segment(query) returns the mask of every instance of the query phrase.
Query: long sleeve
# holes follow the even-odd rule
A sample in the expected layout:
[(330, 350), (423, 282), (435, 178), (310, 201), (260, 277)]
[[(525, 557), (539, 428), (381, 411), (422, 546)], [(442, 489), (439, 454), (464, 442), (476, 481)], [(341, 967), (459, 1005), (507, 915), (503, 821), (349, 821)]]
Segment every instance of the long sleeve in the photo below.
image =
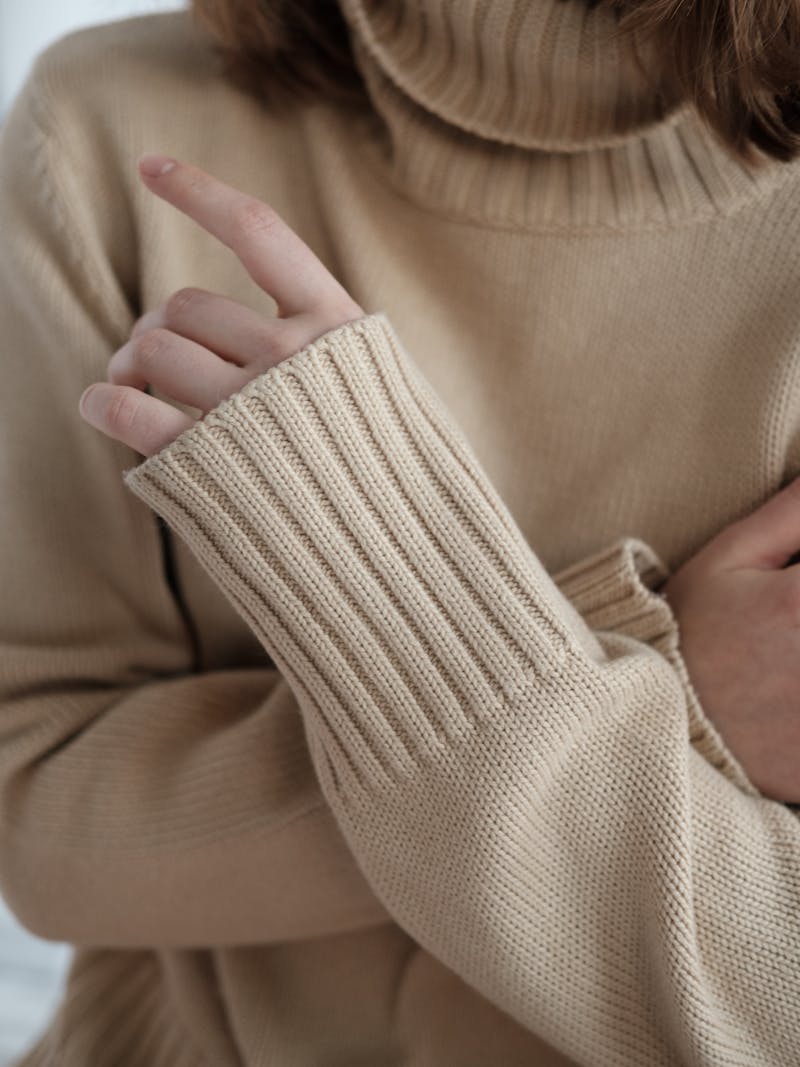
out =
[[(86, 209), (88, 171), (73, 162), (69, 144), (61, 141), (42, 65), (7, 119), (0, 149), (0, 221), (5, 243), (0, 261), (0, 327), (3, 381), (0, 458), (2, 484), (0, 586), (4, 590), (0, 658), (0, 886), (20, 919), (39, 935), (82, 945), (188, 945), (254, 943), (317, 936), (374, 925), (390, 918), (363, 876), (318, 785), (294, 692), (274, 667), (198, 671), (187, 627), (165, 577), (161, 535), (151, 510), (127, 493), (118, 472), (134, 455), (81, 421), (76, 400), (87, 383), (103, 376), (110, 353), (126, 339), (134, 316), (127, 296), (133, 271), (119, 250), (135, 246), (121, 208), (114, 213)], [(577, 604), (596, 612), (598, 599), (612, 612), (609, 628), (627, 617), (614, 607), (623, 555), (613, 551), (587, 572), (595, 578), (591, 588), (573, 566), (565, 576)]]
[(193, 945), (254, 943), (327, 934), (388, 921), (356, 865), (319, 790), (293, 693), (273, 665), (198, 672), (188, 631), (168, 585), (156, 516), (124, 487), (119, 473), (137, 454), (104, 437), (78, 417), (77, 400), (88, 383), (103, 377), (110, 354), (127, 339), (134, 317), (127, 294), (135, 290), (135, 239), (125, 198), (107, 199), (119, 184), (73, 123), (63, 123), (53, 87), (57, 75), (45, 59), (7, 117), (0, 146), (0, 345), (3, 387), (0, 402), (0, 590), (0, 888), (21, 921), (40, 936), (86, 945)]
[[(332, 331), (244, 386), (160, 452), (124, 473), (125, 483), (183, 537), (271, 655), (298, 696), (320, 785), (362, 870), (391, 915), (422, 945), (493, 1002), (579, 1063), (779, 1067), (800, 1060), (800, 821), (787, 807), (759, 794), (724, 748), (691, 696), (667, 603), (640, 585), (614, 607), (598, 557), (565, 576), (564, 587), (582, 596), (589, 625), (542, 567), (448, 413), (402, 346), (385, 312), (377, 312)], [(617, 576), (636, 568), (642, 546), (628, 540)], [(616, 610), (629, 617), (616, 631), (603, 628)]]

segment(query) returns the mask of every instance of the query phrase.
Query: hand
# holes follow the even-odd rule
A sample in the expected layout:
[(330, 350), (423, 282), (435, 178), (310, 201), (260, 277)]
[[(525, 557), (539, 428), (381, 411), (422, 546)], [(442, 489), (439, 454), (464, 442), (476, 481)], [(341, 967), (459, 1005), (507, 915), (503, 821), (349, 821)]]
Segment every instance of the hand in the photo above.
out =
[(684, 662), (703, 709), (757, 788), (765, 795), (782, 802), (800, 803), (800, 563), (784, 567), (800, 546), (800, 478), (796, 478), (749, 516), (730, 524), (670, 577), (662, 590), (678, 621)]
[(109, 359), (107, 382), (90, 385), (79, 400), (80, 414), (88, 423), (147, 457), (159, 451), (198, 420), (143, 391), (149, 383), (158, 391), (205, 414), (256, 377), (331, 330), (366, 314), (308, 247), (269, 205), (235, 190), (193, 165), (157, 156), (143, 156), (139, 161), (139, 174), (147, 187), (196, 221), (235, 253), (253, 279), (278, 305), (278, 318), (264, 316), (230, 299), (203, 290), (188, 288), (177, 291), (161, 306), (144, 314), (135, 324), (129, 340)]

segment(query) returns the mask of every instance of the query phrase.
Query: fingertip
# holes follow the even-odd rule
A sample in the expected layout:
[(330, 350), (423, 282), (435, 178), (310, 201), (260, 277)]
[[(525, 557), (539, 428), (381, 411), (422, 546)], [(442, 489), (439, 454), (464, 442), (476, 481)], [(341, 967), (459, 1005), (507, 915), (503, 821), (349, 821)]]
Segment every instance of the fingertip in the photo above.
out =
[(160, 177), (175, 168), (178, 161), (170, 157), (159, 154), (151, 153), (146, 153), (139, 158), (138, 163), (138, 169), (141, 176), (145, 178), (155, 178)]

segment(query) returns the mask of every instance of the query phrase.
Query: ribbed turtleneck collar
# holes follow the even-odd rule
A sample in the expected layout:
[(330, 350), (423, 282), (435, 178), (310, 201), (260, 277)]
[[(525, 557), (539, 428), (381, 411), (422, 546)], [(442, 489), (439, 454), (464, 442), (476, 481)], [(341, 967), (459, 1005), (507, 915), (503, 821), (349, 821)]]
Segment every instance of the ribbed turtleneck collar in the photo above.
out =
[(342, 5), (368, 54), (394, 84), (419, 106), (459, 129), (491, 140), (525, 148), (566, 151), (612, 145), (665, 119), (680, 103), (675, 91), (653, 82), (656, 58), (646, 40), (619, 35), (617, 12), (608, 3), (592, 8), (586, 0), (342, 0)]
[(371, 101), (387, 136), (379, 163), (389, 167), (389, 179), (405, 193), (435, 209), (489, 223), (544, 227), (660, 225), (727, 212), (778, 183), (789, 165), (768, 161), (764, 170), (741, 162), (706, 128), (693, 108), (663, 79), (656, 82), (654, 46), (641, 38), (618, 34), (618, 16), (610, 4), (591, 5), (587, 0), (339, 0)]

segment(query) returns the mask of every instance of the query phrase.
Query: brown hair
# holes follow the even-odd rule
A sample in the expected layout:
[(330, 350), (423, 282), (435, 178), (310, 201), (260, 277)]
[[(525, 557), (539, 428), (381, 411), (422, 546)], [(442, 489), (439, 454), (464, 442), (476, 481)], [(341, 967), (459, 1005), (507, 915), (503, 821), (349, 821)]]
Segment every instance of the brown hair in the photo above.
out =
[[(727, 146), (740, 157), (756, 163), (754, 145), (773, 158), (788, 162), (800, 153), (800, 0), (579, 0), (589, 4), (605, 3), (617, 9), (620, 33), (635, 32), (655, 36), (659, 51), (683, 93)], [(321, 93), (348, 106), (363, 106), (366, 100), (362, 79), (353, 61), (348, 30), (336, 0), (193, 0), (194, 17), (215, 36), (229, 78), (269, 104)]]
[(236, 84), (270, 104), (287, 103), (296, 98), (323, 94), (347, 105), (364, 105), (367, 101), (363, 82), (353, 59), (348, 30), (337, 0), (191, 0), (195, 20), (210, 30), (217, 43), (227, 75)]

